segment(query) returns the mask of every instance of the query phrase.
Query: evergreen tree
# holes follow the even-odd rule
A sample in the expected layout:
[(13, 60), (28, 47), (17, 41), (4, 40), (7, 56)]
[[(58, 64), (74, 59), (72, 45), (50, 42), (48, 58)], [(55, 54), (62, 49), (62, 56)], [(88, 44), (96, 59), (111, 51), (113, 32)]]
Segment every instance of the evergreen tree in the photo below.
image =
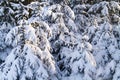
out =
[[(1, 66), (0, 72), (2, 76), (0, 78), (2, 80), (6, 79), (15, 80), (17, 79), (22, 80), (27, 80), (27, 79), (31, 80), (35, 79), (36, 80), (42, 79), (43, 80), (48, 80), (54, 77), (55, 77), (56, 72), (55, 63), (53, 57), (49, 52), (47, 49), (43, 50), (42, 50), (38, 47), (37, 46), (37, 37), (35, 33), (35, 29), (33, 28), (25, 22), (23, 21), (20, 26), (14, 27), (7, 35), (6, 40), (6, 44), (11, 45), (13, 48), (9, 55), (8, 56), (5, 61)], [(43, 35), (42, 33), (41, 35)], [(45, 47), (47, 47), (46, 45)]]

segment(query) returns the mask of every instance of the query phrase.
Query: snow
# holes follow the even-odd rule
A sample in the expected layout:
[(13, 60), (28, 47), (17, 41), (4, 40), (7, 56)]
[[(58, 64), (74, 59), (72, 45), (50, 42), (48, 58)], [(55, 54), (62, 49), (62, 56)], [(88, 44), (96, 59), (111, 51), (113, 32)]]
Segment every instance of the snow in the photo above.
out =
[(62, 77), (62, 79), (60, 80), (83, 80), (81, 75), (79, 74), (75, 75), (73, 75), (69, 77)]
[(36, 45), (37, 43), (37, 36), (35, 34), (35, 30), (32, 26), (31, 28), (31, 25), (27, 25), (29, 26), (25, 26), (25, 34), (24, 32), (25, 36), (25, 39), (32, 42), (32, 43)]
[[(17, 36), (18, 31), (18, 27), (14, 27), (16, 28), (10, 29), (12, 30), (8, 33), (6, 38), (5, 41), (6, 44), (11, 45), (13, 41), (13, 38), (16, 34)], [(14, 45), (14, 44), (13, 43), (13, 45)]]
[(120, 65), (119, 63), (116, 67), (115, 71), (115, 75), (113, 76), (113, 80), (119, 80), (120, 71), (119, 73), (119, 71)]
[(104, 7), (101, 12), (103, 16), (107, 16), (109, 14), (107, 6), (104, 6)]
[(91, 53), (83, 52), (86, 57), (86, 58), (91, 65), (95, 67), (96, 67), (96, 62), (92, 54)]
[(116, 10), (114, 9), (120, 10), (120, 6), (119, 3), (115, 2), (116, 1), (111, 1), (110, 3), (113, 10), (114, 11)]
[(5, 8), (0, 8), (0, 16), (4, 15), (3, 11), (4, 9)]
[(96, 13), (97, 9), (98, 11), (99, 5), (98, 4), (94, 4), (88, 11), (89, 13), (93, 12)]
[(65, 13), (69, 15), (68, 16), (73, 20), (75, 19), (75, 17), (74, 13), (71, 9), (70, 7), (65, 5)]
[(76, 1), (72, 0), (65, 3), (65, 1), (59, 3), (53, 0), (43, 0), (40, 2), (37, 0), (25, 5), (21, 1), (16, 2), (12, 1), (0, 1), (0, 59), (0, 80), (17, 80), (15, 79), (24, 80), (28, 79), (31, 80), (119, 80), (120, 74), (120, 44), (120, 23), (119, 25), (120, 19), (119, 15), (120, 7), (120, 3), (113, 1), (101, 1), (99, 0), (91, 2), (88, 0), (82, 0)]
[(112, 57), (115, 59), (113, 60), (119, 61), (120, 57), (120, 50), (116, 50), (112, 55)]
[(70, 28), (70, 30), (77, 31), (77, 29), (76, 25), (72, 19), (69, 19), (68, 21), (68, 25)]
[(105, 69), (105, 73), (104, 77), (106, 78), (109, 77), (109, 74), (114, 72), (115, 66), (116, 65), (115, 61), (112, 60), (110, 63), (108, 63)]

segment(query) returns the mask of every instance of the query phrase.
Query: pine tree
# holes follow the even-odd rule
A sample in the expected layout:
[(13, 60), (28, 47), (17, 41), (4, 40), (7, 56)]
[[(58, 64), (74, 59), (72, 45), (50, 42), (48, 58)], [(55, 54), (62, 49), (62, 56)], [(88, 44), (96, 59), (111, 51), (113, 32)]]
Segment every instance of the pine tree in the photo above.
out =
[[(94, 52), (94, 56), (95, 54), (97, 64), (99, 64), (98, 69), (98, 71), (101, 70), (100, 73), (97, 73), (97, 77), (100, 76), (100, 78), (105, 79), (111, 79), (111, 76), (109, 75), (113, 75), (113, 74), (115, 67), (115, 59), (113, 59), (114, 51), (115, 53), (114, 49), (115, 50), (117, 51), (118, 49), (117, 42), (112, 32), (111, 33), (112, 29), (112, 25), (110, 24), (108, 23), (110, 22), (105, 22), (98, 28), (102, 28), (97, 31), (95, 36), (93, 40), (94, 42), (92, 43), (96, 46), (93, 47), (95, 48), (93, 54)], [(109, 71), (112, 70), (111, 72)], [(111, 64), (113, 65), (110, 65)]]
[[(9, 4), (7, 1), (2, 0), (1, 2), (0, 0), (0, 19), (1, 17), (0, 22), (0, 65), (3, 61), (4, 63), (5, 57), (9, 54), (6, 52), (10, 49), (12, 49), (5, 44), (5, 39), (7, 34), (10, 30), (12, 27), (13, 25), (14, 27), (15, 22), (13, 21), (15, 21), (13, 17), (14, 12), (9, 6), (8, 8)], [(4, 56), (4, 57), (1, 56), (5, 55)]]
[[(36, 80), (42, 79), (43, 80), (48, 80), (52, 78), (51, 76), (55, 77), (56, 72), (55, 63), (53, 57), (49, 52), (49, 50), (45, 49), (46, 50), (42, 50), (38, 47), (37, 46), (37, 37), (35, 33), (35, 29), (33, 28), (29, 25), (23, 20), (22, 25), (15, 27), (7, 34), (6, 40), (6, 44), (11, 45), (13, 48), (9, 55), (8, 56), (3, 64), (1, 65), (0, 72), (2, 76), (0, 78), (1, 80), (5, 79), (16, 80), (16, 79), (23, 80), (27, 80), (27, 79), (31, 80), (35, 79)], [(42, 33), (41, 35), (43, 35)], [(46, 45), (45, 47), (47, 47)]]
[(90, 80), (94, 79), (93, 77), (95, 76), (95, 72), (96, 62), (91, 52), (92, 50), (92, 45), (88, 42), (86, 41), (88, 41), (88, 37), (85, 35), (84, 37), (80, 38), (80, 40), (79, 41), (75, 40), (78, 41), (74, 44), (75, 43), (70, 43), (73, 45), (68, 45), (64, 47), (62, 47), (62, 49), (60, 51), (59, 55), (60, 59), (59, 64), (61, 71), (65, 74), (62, 76), (69, 77), (67, 78), (74, 76), (72, 77), (79, 75), (79, 77), (78, 79), (75, 80), (79, 80), (80, 77), (82, 79), (88, 80), (92, 79)]

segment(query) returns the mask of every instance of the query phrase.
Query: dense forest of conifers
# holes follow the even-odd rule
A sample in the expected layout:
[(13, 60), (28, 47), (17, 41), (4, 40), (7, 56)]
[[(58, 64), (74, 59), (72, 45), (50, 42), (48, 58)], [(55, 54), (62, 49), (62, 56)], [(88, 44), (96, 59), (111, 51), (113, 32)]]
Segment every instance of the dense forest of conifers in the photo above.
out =
[(120, 4), (119, 0), (1, 0), (0, 3), (0, 80), (119, 80), (120, 78)]

